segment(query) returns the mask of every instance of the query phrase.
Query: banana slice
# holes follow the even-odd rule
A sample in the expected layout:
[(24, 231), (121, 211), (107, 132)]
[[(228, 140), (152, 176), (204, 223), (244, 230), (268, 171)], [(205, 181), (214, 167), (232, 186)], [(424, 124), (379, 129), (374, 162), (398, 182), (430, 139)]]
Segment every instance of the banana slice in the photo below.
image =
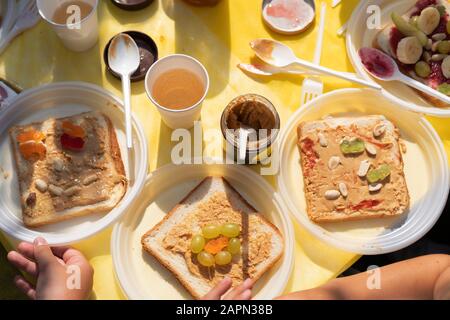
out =
[(405, 64), (414, 64), (418, 62), (421, 57), (423, 52), (423, 48), (420, 42), (417, 37), (411, 36), (413, 37), (408, 37), (404, 38), (399, 42), (397, 50), (397, 56), (398, 60)]
[(391, 38), (392, 28), (385, 28), (384, 30), (379, 33), (376, 39), (376, 42), (379, 48), (384, 52), (391, 56), (396, 58), (396, 53), (395, 53), (392, 45), (391, 44)]
[(445, 77), (445, 78), (449, 79), (450, 77), (450, 56), (447, 56), (443, 61), (441, 67), (443, 74)]
[(438, 26), (440, 22), (441, 17), (439, 11), (434, 7), (428, 7), (422, 11), (418, 19), (417, 20), (417, 25), (419, 29), (427, 35), (431, 34)]

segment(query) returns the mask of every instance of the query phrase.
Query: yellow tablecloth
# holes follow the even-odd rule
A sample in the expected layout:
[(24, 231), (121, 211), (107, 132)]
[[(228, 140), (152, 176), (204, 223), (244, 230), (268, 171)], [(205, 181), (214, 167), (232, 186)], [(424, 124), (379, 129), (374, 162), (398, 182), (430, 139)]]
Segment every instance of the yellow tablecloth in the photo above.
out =
[[(180, 0), (157, 0), (147, 9), (137, 12), (125, 12), (113, 6), (109, 0), (102, 0), (99, 7), (100, 29), (100, 39), (97, 46), (85, 53), (74, 53), (66, 50), (49, 27), (43, 22), (16, 39), (0, 58), (0, 75), (28, 89), (45, 83), (61, 81), (87, 81), (101, 86), (121, 97), (120, 82), (106, 73), (102, 57), (104, 47), (109, 39), (117, 33), (126, 30), (137, 30), (147, 33), (157, 42), (161, 57), (173, 53), (185, 53), (198, 58), (207, 68), (211, 77), (211, 90), (203, 108), (202, 119), (204, 129), (219, 128), (219, 120), (223, 109), (231, 99), (238, 95), (251, 92), (263, 94), (276, 105), (284, 125), (290, 115), (300, 104), (301, 78), (297, 76), (281, 76), (256, 80), (248, 77), (236, 68), (237, 62), (248, 62), (253, 55), (247, 43), (254, 38), (269, 37), (282, 41), (291, 46), (300, 57), (312, 60), (318, 23), (299, 36), (281, 36), (269, 31), (261, 20), (261, 0), (224, 0), (215, 8), (196, 8), (188, 6)], [(296, 223), (295, 268), (285, 292), (290, 292), (318, 286), (335, 277), (357, 260), (358, 256), (335, 249), (317, 240)], [(162, 124), (158, 112), (146, 98), (143, 82), (133, 84), (133, 110), (144, 125), (149, 144), (149, 170), (153, 170), (170, 162), (170, 130)], [(94, 292), (97, 299), (115, 299), (124, 298), (114, 277), (110, 248), (110, 238), (112, 227), (100, 234), (76, 245), (89, 259), (95, 270)], [(322, 65), (339, 70), (353, 71), (346, 54), (345, 39), (336, 36), (336, 30), (347, 21), (358, 0), (344, 0), (338, 8), (331, 9), (331, 0), (327, 0), (328, 9)], [(450, 121), (432, 119), (432, 123), (440, 133), (448, 150), (450, 150)], [(326, 91), (354, 86), (347, 82), (332, 78), (324, 78)], [(0, 237), (6, 246), (10, 246), (4, 237)], [(274, 185), (274, 178), (267, 179)]]

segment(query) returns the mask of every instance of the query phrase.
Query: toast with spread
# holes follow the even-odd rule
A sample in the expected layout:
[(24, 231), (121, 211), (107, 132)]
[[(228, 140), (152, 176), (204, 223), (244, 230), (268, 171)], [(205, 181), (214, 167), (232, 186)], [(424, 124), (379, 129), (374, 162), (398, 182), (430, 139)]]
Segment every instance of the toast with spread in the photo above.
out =
[[(407, 12), (391, 12), (391, 22), (380, 31), (374, 40), (373, 47), (381, 50), (395, 59), (401, 72), (447, 95), (450, 95), (450, 13), (450, 5), (447, 0), (419, 0)], [(419, 90), (415, 90), (421, 97), (437, 107), (449, 107), (446, 103)]]
[(409, 206), (409, 195), (404, 173), (402, 154), (402, 146), (398, 129), (389, 121), (382, 116), (373, 116), (354, 118), (329, 118), (324, 120), (304, 122), (298, 126), (298, 145), (301, 157), (301, 165), (303, 173), (308, 217), (315, 222), (330, 222), (383, 217), (400, 215), (406, 211)]
[(109, 118), (100, 112), (90, 112), (59, 119), (52, 118), (45, 121), (12, 127), (9, 132), (17, 171), (24, 224), (29, 227), (38, 227), (85, 215), (108, 212), (118, 204), (127, 190), (127, 181), (119, 147), (114, 128)]
[(234, 287), (240, 285), (245, 279), (250, 278), (256, 281), (279, 260), (283, 252), (283, 238), (279, 230), (252, 207), (224, 178), (216, 177), (209, 177), (204, 180), (170, 211), (162, 221), (142, 237), (142, 245), (145, 251), (152, 255), (165, 267), (172, 272), (181, 284), (197, 299), (201, 298), (225, 277), (232, 278)]

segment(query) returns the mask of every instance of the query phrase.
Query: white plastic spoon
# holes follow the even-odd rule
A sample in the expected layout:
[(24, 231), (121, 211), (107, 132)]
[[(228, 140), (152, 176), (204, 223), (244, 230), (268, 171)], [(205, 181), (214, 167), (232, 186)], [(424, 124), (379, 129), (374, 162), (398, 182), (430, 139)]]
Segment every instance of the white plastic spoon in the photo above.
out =
[(126, 34), (122, 33), (113, 38), (108, 53), (109, 64), (112, 70), (121, 76), (123, 93), (124, 97), (125, 114), (126, 130), (127, 146), (130, 150), (133, 144), (132, 137), (131, 110), (131, 85), (130, 76), (138, 69), (140, 62), (140, 56), (139, 49), (134, 40)]
[[(308, 76), (323, 76), (320, 74), (315, 72), (302, 70), (297, 68), (281, 68), (275, 67), (265, 63), (257, 64), (259, 65), (251, 64), (247, 64), (241, 63), (236, 66), (243, 71), (248, 73), (260, 76), (271, 76), (281, 74), (299, 75)], [(357, 78), (357, 75), (355, 73), (345, 72), (341, 73), (350, 77)]]
[(392, 57), (377, 49), (371, 48), (363, 48), (358, 51), (363, 65), (367, 72), (377, 79), (384, 81), (399, 81), (418, 90), (436, 98), (450, 105), (450, 97), (426, 85), (425, 84), (407, 76), (400, 72), (397, 64)]
[(284, 74), (305, 75), (305, 76), (312, 75), (317, 75), (317, 73), (296, 69), (290, 68), (292, 69), (274, 67), (265, 63), (256, 65), (252, 64), (247, 64), (241, 63), (236, 66), (243, 71), (249, 73), (256, 75), (263, 76), (270, 76), (278, 74)]
[(265, 62), (274, 66), (284, 68), (290, 66), (297, 65), (305, 69), (314, 71), (314, 72), (339, 78), (365, 86), (379, 90), (381, 90), (381, 86), (369, 82), (361, 79), (349, 76), (346, 74), (332, 69), (317, 65), (305, 60), (298, 58), (292, 50), (291, 48), (277, 41), (269, 39), (258, 39), (251, 41), (250, 46), (258, 57)]

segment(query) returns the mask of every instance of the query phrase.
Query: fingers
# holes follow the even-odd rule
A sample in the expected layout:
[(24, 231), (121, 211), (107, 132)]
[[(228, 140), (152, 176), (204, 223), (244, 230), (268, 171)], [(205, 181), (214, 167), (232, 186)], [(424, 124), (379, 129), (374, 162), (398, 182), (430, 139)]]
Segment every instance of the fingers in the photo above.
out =
[(36, 298), (36, 291), (32, 285), (26, 280), (21, 276), (16, 276), (14, 279), (15, 286), (22, 292), (30, 298), (30, 299), (35, 300)]
[[(28, 259), (32, 261), (35, 261), (34, 252), (34, 245), (29, 243), (23, 242), (18, 245), (17, 250), (17, 251)], [(65, 265), (65, 262), (60, 258), (63, 256), (64, 252), (68, 250), (70, 248), (68, 247), (52, 247), (51, 249), (54, 255), (57, 256), (57, 259), (60, 264)]]
[(39, 271), (42, 271), (46, 269), (54, 263), (57, 262), (57, 258), (56, 258), (48, 244), (45, 239), (44, 239), (40, 237), (35, 239), (34, 244), (34, 255), (38, 268)]
[[(224, 300), (250, 300), (252, 296), (252, 290), (254, 283), (252, 279), (247, 279), (240, 285), (229, 292), (224, 298)], [(229, 278), (225, 278), (206, 295), (201, 300), (220, 300), (229, 290), (232, 286), (232, 280)]]
[(251, 279), (246, 279), (242, 284), (235, 288), (229, 293), (225, 296), (224, 300), (250, 300), (252, 295), (252, 291), (251, 291), (254, 284), (253, 280)]
[(77, 250), (70, 247), (59, 247), (57, 248), (52, 248), (53, 252), (59, 257), (67, 264), (78, 264), (82, 262), (86, 262), (87, 264), (87, 261), (83, 254)]
[(15, 267), (31, 275), (32, 276), (37, 276), (37, 268), (36, 264), (28, 259), (23, 255), (22, 254), (15, 251), (12, 251), (8, 253), (7, 258), (10, 263)]
[(18, 245), (17, 250), (17, 251), (28, 259), (32, 261), (34, 261), (34, 245), (29, 243), (23, 242), (22, 242)]
[(230, 289), (232, 285), (232, 281), (230, 278), (226, 277), (221, 281), (207, 294), (201, 299), (204, 300), (220, 300), (223, 295)]
[(88, 275), (93, 276), (94, 271), (92, 267), (88, 261), (83, 254), (79, 251), (70, 247), (61, 247), (59, 248), (53, 248), (53, 252), (58, 256), (60, 256), (62, 260), (65, 265), (77, 265), (82, 268), (82, 270), (88, 274)]

